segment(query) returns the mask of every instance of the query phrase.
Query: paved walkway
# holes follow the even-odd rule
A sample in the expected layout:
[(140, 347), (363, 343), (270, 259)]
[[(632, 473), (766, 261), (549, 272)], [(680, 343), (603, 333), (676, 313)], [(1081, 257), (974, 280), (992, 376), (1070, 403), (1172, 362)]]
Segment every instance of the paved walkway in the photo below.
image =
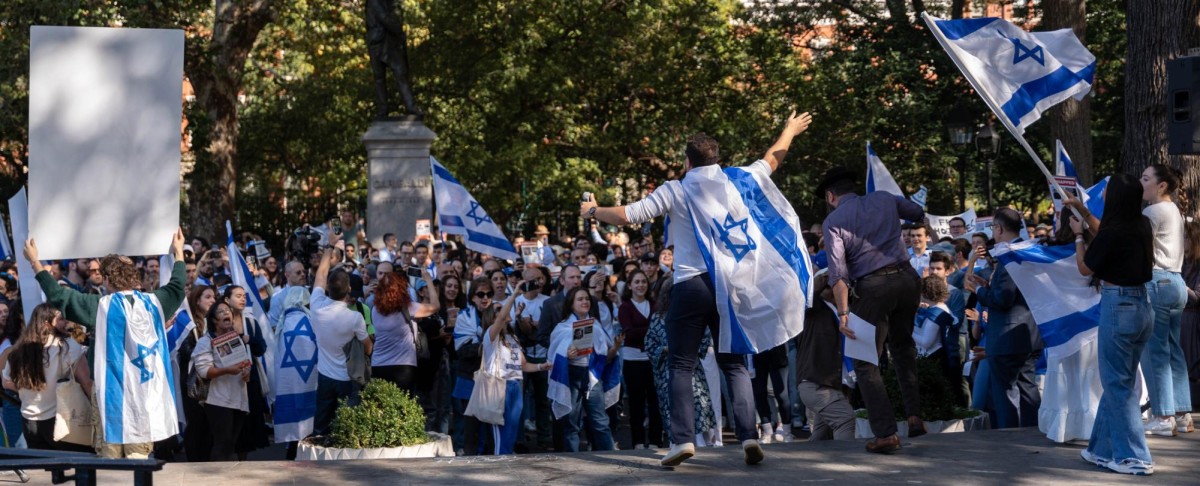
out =
[[(768, 460), (756, 467), (744, 466), (740, 448), (702, 449), (697, 457), (672, 471), (657, 466), (661, 452), (623, 451), (604, 453), (526, 455), (407, 460), (309, 463), (299, 462), (261, 462), (196, 464), (172, 463), (154, 477), (156, 484), (220, 486), (387, 484), (525, 484), (544, 483), (576, 485), (673, 484), (739, 486), (754, 484), (843, 484), (856, 485), (903, 484), (952, 485), (1001, 484), (1005, 485), (1112, 484), (1194, 485), (1200, 483), (1200, 432), (1173, 438), (1149, 438), (1157, 473), (1145, 479), (1111, 473), (1083, 462), (1078, 456), (1083, 444), (1054, 445), (1033, 429), (932, 435), (903, 441), (903, 450), (890, 456), (865, 453), (862, 441), (777, 444), (765, 446)], [(99, 484), (132, 484), (131, 474), (103, 473)], [(49, 473), (30, 470), (33, 485), (49, 485)], [(15, 477), (9, 474), (0, 477), (0, 485), (15, 483)]]

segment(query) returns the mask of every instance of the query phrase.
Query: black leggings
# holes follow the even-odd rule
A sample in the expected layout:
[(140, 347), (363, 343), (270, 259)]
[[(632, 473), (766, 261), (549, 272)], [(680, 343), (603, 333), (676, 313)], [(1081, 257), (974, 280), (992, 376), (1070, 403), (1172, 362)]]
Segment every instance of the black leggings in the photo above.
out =
[[(653, 375), (653, 370), (649, 361), (630, 361), (624, 361), (624, 376), (628, 394), (630, 423), (633, 445), (650, 444), (661, 446), (663, 442), (663, 427)], [(646, 418), (647, 408), (649, 412), (649, 426), (648, 430), (643, 424)]]
[(205, 404), (205, 410), (212, 437), (212, 445), (210, 460), (215, 461), (233, 461), (237, 460), (235, 448), (247, 413), (240, 410)]
[(752, 383), (755, 402), (760, 420), (763, 424), (773, 423), (767, 388), (767, 379), (770, 378), (774, 393), (781, 424), (791, 425), (791, 409), (787, 392), (782, 374), (787, 368), (756, 368)]
[(410, 395), (414, 393), (413, 385), (417, 367), (409, 365), (389, 365), (385, 366), (373, 366), (371, 369), (371, 376), (391, 382), (401, 389), (407, 391)]

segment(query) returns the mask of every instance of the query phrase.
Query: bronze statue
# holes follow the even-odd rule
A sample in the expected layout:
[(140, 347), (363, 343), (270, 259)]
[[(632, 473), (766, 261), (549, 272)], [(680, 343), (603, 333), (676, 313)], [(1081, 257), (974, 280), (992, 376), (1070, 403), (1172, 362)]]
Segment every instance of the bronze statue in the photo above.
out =
[(416, 105), (408, 79), (408, 66), (406, 42), (401, 10), (398, 16), (394, 0), (366, 0), (366, 13), (367, 43), (370, 62), (374, 77), (376, 94), (375, 115), (377, 119), (387, 118), (389, 114), (387, 79), (387, 72), (390, 67), (396, 81), (408, 115), (418, 118), (423, 117), (423, 111)]

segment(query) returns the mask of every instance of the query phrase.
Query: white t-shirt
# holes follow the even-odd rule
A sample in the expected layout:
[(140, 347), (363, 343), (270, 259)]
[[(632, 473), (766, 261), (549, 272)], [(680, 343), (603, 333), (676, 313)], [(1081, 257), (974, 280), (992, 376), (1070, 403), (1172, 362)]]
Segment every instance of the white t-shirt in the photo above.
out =
[[(519, 328), (517, 310), (524, 303), (524, 308), (520, 315), (522, 317), (529, 317), (536, 327), (541, 315), (544, 304), (550, 297), (539, 293), (532, 299), (527, 299), (524, 294), (519, 295), (515, 300), (514, 304), (510, 312), (511, 321), (510, 325), (514, 330)], [(537, 344), (524, 349), (527, 358), (542, 359), (547, 357), (547, 347)]]
[[(622, 358), (627, 361), (648, 361), (649, 357), (643, 350), (632, 346), (622, 346), (619, 352)], [(640, 302), (633, 300), (629, 301), (642, 316), (650, 318), (650, 304), (649, 300), (644, 300)]]
[[(55, 416), (57, 404), (57, 383), (60, 378), (67, 378), (74, 365), (86, 352), (86, 348), (82, 346), (72, 339), (56, 338), (52, 344), (46, 346), (44, 350), (47, 356), (44, 368), (46, 383), (42, 390), (20, 389), (18, 393), (21, 403), (21, 413), (23, 418), (34, 421), (47, 420)], [(2, 375), (4, 380), (11, 380), (11, 366), (6, 362)], [(59, 356), (63, 349), (64, 342), (67, 350), (65, 358)]]
[[(668, 181), (644, 199), (626, 206), (626, 217), (632, 225), (644, 223), (664, 214), (669, 216), (670, 222), (668, 230), (674, 245), (674, 282), (678, 283), (707, 272), (707, 268), (695, 238), (695, 232), (681, 181)], [(757, 171), (768, 177), (772, 172), (770, 165), (764, 160), (760, 160), (743, 168), (750, 171)], [(722, 171), (720, 165), (703, 166), (690, 169), (699, 173)]]
[(352, 339), (364, 340), (368, 337), (363, 315), (348, 308), (345, 303), (330, 299), (323, 288), (315, 288), (311, 295), (312, 321), (318, 347), (318, 358), (317, 369), (320, 374), (335, 380), (346, 381), (350, 380), (346, 367), (346, 358), (343, 348)]
[(1142, 213), (1149, 219), (1154, 237), (1154, 251), (1155, 263), (1154, 268), (1174, 272), (1180, 272), (1183, 264), (1185, 243), (1184, 222), (1178, 207), (1172, 202), (1166, 201), (1147, 206)]
[[(518, 340), (510, 334), (504, 340), (485, 338), (483, 345), (483, 355), (482, 366), (490, 366), (493, 356), (498, 350), (500, 353), (496, 369), (489, 368), (489, 372), (506, 380), (521, 380), (523, 376), (521, 361), (521, 351)], [(499, 342), (500, 346), (496, 346)]]
[[(372, 321), (376, 331), (373, 352), (371, 358), (371, 366), (387, 366), (402, 365), (417, 366), (417, 357), (414, 336), (415, 323), (406, 321), (402, 312), (398, 312), (385, 316), (376, 309), (372, 309)], [(416, 302), (411, 302), (408, 311), (409, 316), (415, 315), (420, 308), (420, 304)]]
[[(248, 412), (249, 401), (248, 396), (247, 383), (242, 380), (240, 374), (226, 374), (210, 380), (206, 404)], [(192, 362), (200, 376), (206, 376), (214, 364), (212, 344), (212, 339), (206, 332), (197, 342), (192, 355)]]

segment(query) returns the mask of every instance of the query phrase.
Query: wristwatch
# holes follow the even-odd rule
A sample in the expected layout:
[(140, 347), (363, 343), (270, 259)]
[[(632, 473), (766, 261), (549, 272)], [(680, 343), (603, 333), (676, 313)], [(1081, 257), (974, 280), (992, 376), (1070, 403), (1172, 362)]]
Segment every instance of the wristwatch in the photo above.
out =
[(838, 311), (836, 316), (841, 317), (847, 316), (851, 313), (847, 310), (843, 311)]
[(589, 218), (594, 219), (595, 219), (595, 214), (598, 208), (597, 206), (593, 206), (593, 207), (589, 209), (588, 216)]

